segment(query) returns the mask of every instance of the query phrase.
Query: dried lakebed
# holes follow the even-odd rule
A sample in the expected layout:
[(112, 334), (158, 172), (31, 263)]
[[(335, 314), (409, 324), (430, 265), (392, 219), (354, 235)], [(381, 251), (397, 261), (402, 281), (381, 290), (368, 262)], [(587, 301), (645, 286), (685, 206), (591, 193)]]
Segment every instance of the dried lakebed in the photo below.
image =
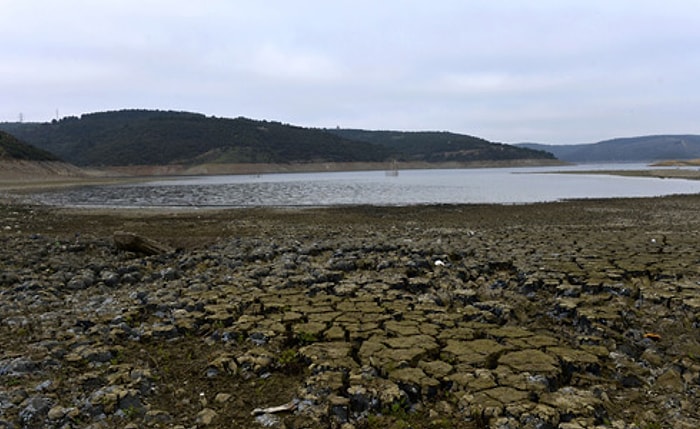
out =
[[(695, 428), (700, 426), (700, 341), (699, 196), (681, 196), (664, 198), (581, 201), (515, 206), (437, 206), (394, 208), (259, 209), (220, 211), (82, 211), (0, 203), (0, 427), (99, 428), (285, 427), (292, 428), (458, 427), (465, 428)], [(176, 250), (149, 255), (121, 249), (114, 242), (115, 231), (128, 231)]]

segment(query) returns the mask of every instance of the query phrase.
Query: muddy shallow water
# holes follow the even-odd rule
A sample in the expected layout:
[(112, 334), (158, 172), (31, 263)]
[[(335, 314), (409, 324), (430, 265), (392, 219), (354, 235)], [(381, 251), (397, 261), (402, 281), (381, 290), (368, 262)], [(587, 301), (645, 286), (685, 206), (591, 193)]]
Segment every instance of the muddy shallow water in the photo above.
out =
[[(254, 207), (362, 205), (403, 206), (422, 204), (454, 204), (477, 203), (517, 204), (585, 198), (643, 197), (700, 193), (700, 181), (651, 177), (634, 177), (596, 173), (595, 168), (619, 168), (628, 171), (645, 166), (632, 164), (617, 165), (553, 167), (407, 170), (397, 171), (395, 176), (382, 171), (313, 173), (213, 176), (184, 177), (103, 186), (86, 186), (36, 195), (36, 199), (47, 204), (66, 206), (113, 207)], [(593, 172), (582, 173), (583, 167)]]

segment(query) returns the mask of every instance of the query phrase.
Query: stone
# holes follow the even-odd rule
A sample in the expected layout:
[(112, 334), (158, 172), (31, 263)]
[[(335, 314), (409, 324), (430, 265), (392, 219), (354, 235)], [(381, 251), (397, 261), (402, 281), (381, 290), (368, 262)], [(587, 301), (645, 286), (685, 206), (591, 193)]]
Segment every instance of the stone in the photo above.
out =
[(545, 373), (549, 374), (558, 372), (558, 362), (554, 357), (539, 350), (531, 349), (527, 349), (503, 354), (498, 360), (499, 364), (508, 366), (516, 371), (535, 373)]
[(662, 391), (669, 392), (682, 393), (685, 389), (684, 383), (680, 373), (674, 369), (668, 369), (659, 376), (656, 380), (654, 386)]
[(348, 369), (358, 366), (351, 356), (352, 346), (350, 342), (334, 342), (316, 343), (299, 348), (299, 355), (306, 360), (316, 368), (335, 369), (339, 368)]
[(38, 425), (47, 415), (51, 408), (51, 402), (48, 398), (40, 396), (35, 396), (27, 398), (21, 405), (20, 408), (22, 408), (19, 413), (19, 420), (27, 427), (33, 427)]
[(315, 342), (321, 340), (323, 332), (327, 329), (326, 323), (316, 322), (308, 322), (306, 323), (301, 323), (294, 325), (292, 330), (297, 337), (301, 342), (306, 343)]
[(329, 416), (337, 422), (344, 423), (348, 421), (350, 414), (350, 406), (351, 400), (346, 397), (333, 394), (328, 397), (329, 409)]
[(218, 413), (214, 410), (210, 408), (204, 408), (197, 414), (196, 418), (197, 424), (204, 426), (208, 426), (212, 424), (218, 416)]
[[(162, 410), (148, 410), (144, 415), (144, 422), (145, 422), (152, 426), (156, 426), (172, 422), (173, 418), (169, 412)], [(136, 428), (140, 427), (137, 424)]]
[(437, 379), (441, 379), (445, 377), (453, 371), (453, 366), (448, 363), (439, 360), (435, 361), (425, 361), (421, 360), (417, 365), (427, 374)]
[(560, 414), (572, 417), (592, 417), (599, 413), (602, 407), (602, 403), (600, 399), (595, 396), (593, 392), (572, 387), (565, 387), (553, 392), (543, 393), (540, 397), (540, 403), (557, 409)]
[(495, 388), (484, 390), (483, 393), (500, 402), (507, 405), (508, 404), (525, 401), (528, 400), (528, 392), (518, 390), (511, 387), (495, 387)]
[(149, 255), (155, 255), (163, 253), (170, 253), (174, 250), (166, 245), (155, 240), (138, 235), (134, 233), (122, 231), (116, 231), (113, 235), (113, 240), (117, 249), (127, 251)]
[(241, 356), (237, 358), (237, 361), (243, 370), (251, 370), (258, 374), (267, 371), (275, 361), (275, 356), (271, 353), (262, 349), (253, 349), (255, 350), (250, 350)]
[(208, 363), (207, 370), (207, 376), (211, 373), (208, 371), (212, 370), (213, 376), (220, 374), (236, 374), (238, 370), (238, 366), (234, 356), (230, 354), (223, 354)]
[(449, 376), (448, 379), (456, 383), (464, 389), (462, 390), (474, 391), (474, 392), (493, 388), (497, 386), (495, 378), (489, 370), (480, 369), (473, 372), (457, 372)]
[(340, 341), (344, 341), (346, 338), (346, 331), (342, 327), (337, 325), (333, 325), (322, 334), (324, 338), (331, 342)]
[(442, 349), (441, 353), (451, 360), (458, 362), (476, 366), (490, 366), (493, 360), (507, 349), (496, 341), (488, 339), (479, 339), (471, 341), (465, 341), (447, 340), (447, 345)]
[(340, 392), (345, 385), (345, 372), (341, 371), (323, 370), (311, 376), (306, 380), (307, 390), (312, 392), (316, 395), (322, 396), (326, 396), (330, 393), (335, 392)]
[(49, 420), (58, 420), (62, 419), (67, 413), (69, 411), (65, 408), (61, 406), (53, 406), (48, 412), (47, 416)]
[(225, 393), (219, 393), (215, 396), (214, 401), (217, 403), (222, 404), (228, 401), (232, 396), (231, 394)]
[(440, 383), (436, 380), (426, 375), (420, 368), (410, 367), (399, 369), (392, 371), (388, 374), (388, 378), (399, 385), (406, 393), (411, 400), (415, 402), (420, 401), (422, 397), (431, 398), (435, 396)]

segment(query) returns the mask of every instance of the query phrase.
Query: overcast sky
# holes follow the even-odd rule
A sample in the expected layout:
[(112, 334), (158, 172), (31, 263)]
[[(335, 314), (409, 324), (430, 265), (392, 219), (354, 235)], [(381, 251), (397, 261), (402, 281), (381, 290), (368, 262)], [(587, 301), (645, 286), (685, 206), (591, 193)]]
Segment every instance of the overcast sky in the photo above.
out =
[(90, 112), (135, 108), (192, 111), (220, 117), (243, 116), (314, 127), (453, 131), (501, 142), (584, 143), (616, 137), (668, 133), (700, 133), (700, 2), (696, 0), (351, 0), (249, 0), (0, 0), (0, 121), (43, 121)]

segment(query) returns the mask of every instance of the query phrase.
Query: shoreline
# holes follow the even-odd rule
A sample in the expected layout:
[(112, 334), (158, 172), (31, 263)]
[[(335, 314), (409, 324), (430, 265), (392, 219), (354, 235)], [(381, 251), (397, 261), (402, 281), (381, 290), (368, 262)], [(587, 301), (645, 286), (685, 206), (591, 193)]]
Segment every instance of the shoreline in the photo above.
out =
[(58, 175), (55, 168), (48, 170), (41, 170), (41, 166), (29, 163), (5, 162), (0, 161), (0, 167), (5, 168), (0, 173), (0, 191), (30, 192), (34, 190), (40, 190), (67, 187), (136, 182), (152, 180), (164, 180), (189, 176), (234, 175), (334, 172), (367, 171), (383, 171), (423, 169), (458, 169), (495, 168), (566, 165), (558, 161), (526, 160), (504, 161), (462, 163), (454, 163), (401, 162), (396, 164), (386, 163), (314, 163), (292, 164), (206, 164), (194, 166), (177, 165), (159, 166), (142, 166), (87, 168), (79, 169), (69, 166), (63, 166)]
[[(190, 167), (179, 165), (161, 166), (106, 167), (101, 169), (87, 168), (79, 170), (61, 165), (52, 165), (49, 172), (38, 173), (37, 166), (12, 163), (12, 167), (0, 175), (0, 191), (21, 194), (64, 188), (83, 186), (95, 186), (126, 183), (134, 183), (152, 180), (166, 180), (192, 176), (269, 174), (366, 171), (389, 171), (432, 169), (464, 169), (563, 166), (568, 164), (557, 161), (543, 163), (539, 160), (521, 160), (516, 162), (435, 163), (414, 162), (393, 164), (385, 163), (317, 163), (295, 164), (210, 164)], [(693, 170), (682, 168), (653, 168), (659, 165), (650, 165), (650, 169), (640, 170), (600, 170), (552, 171), (551, 174), (592, 174), (671, 179), (700, 180), (700, 170)]]

